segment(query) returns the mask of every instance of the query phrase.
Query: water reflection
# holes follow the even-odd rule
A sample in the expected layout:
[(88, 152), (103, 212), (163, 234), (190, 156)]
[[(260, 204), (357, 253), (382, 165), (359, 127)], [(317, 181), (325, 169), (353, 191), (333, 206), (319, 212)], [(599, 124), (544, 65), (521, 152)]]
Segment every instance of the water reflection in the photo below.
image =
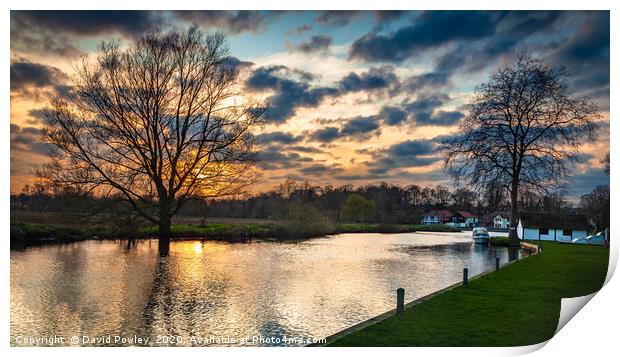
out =
[[(296, 338), (323, 337), (393, 308), (396, 287), (405, 287), (407, 302), (460, 281), (463, 267), (469, 267), (470, 276), (493, 269), (496, 255), (504, 262), (520, 252), (472, 244), (466, 235), (444, 234), (344, 234), (336, 236), (295, 243), (263, 242), (240, 244), (188, 241), (172, 242), (168, 257), (159, 257), (156, 242), (146, 241), (90, 241), (65, 245), (39, 247), (11, 253), (11, 336), (74, 335), (111, 335), (150, 337), (152, 345), (157, 335), (181, 336), (183, 345), (195, 344), (191, 337), (229, 336), (238, 340), (255, 336)], [(286, 343), (270, 341), (259, 345), (282, 345)]]

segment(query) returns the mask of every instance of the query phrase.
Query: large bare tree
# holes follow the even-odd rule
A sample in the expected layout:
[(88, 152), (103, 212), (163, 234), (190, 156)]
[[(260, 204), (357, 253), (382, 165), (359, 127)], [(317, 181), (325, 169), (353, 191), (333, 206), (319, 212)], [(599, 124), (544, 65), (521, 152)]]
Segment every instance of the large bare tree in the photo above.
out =
[(518, 201), (520, 189), (548, 192), (565, 185), (569, 161), (576, 160), (583, 139), (591, 139), (596, 127), (595, 121), (598, 116), (596, 105), (589, 97), (575, 98), (569, 92), (567, 71), (563, 68), (553, 68), (545, 64), (543, 60), (522, 53), (514, 64), (500, 69), (490, 77), (489, 81), (477, 87), (474, 96), (469, 104), (469, 112), (461, 125), (459, 134), (442, 139), (438, 150), (445, 155), (444, 166), (459, 185), (463, 184), (480, 191), (491, 186), (505, 188), (509, 193), (511, 205), (509, 238), (517, 239), (516, 228), (518, 216)]
[(43, 136), (56, 148), (55, 159), (39, 171), (41, 175), (55, 184), (77, 186), (86, 191), (120, 196), (143, 218), (159, 226), (159, 246), (162, 253), (167, 253), (171, 228), (171, 219), (187, 201), (196, 198), (210, 198), (237, 193), (256, 178), (253, 129), (261, 123), (261, 116), (265, 109), (252, 100), (242, 97), (237, 81), (239, 72), (229, 54), (225, 38), (220, 34), (205, 34), (195, 26), (184, 31), (152, 32), (124, 47), (117, 42), (105, 42), (100, 45), (94, 61), (83, 60), (76, 68), (72, 96), (70, 100), (53, 99), (53, 108), (46, 112), (47, 125)]

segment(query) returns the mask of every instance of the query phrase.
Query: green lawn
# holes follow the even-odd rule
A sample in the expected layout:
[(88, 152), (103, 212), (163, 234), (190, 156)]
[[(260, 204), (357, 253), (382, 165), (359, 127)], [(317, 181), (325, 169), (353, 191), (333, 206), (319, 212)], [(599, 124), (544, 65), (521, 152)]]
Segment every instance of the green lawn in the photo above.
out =
[(590, 294), (600, 289), (606, 276), (609, 250), (603, 247), (570, 245), (557, 243), (546, 243), (544, 252), (505, 267), (501, 270), (470, 281), (469, 286), (461, 286), (436, 296), (405, 311), (404, 317), (391, 317), (333, 342), (331, 346), (518, 346), (540, 343), (552, 337), (557, 326), (560, 312), (560, 299)]

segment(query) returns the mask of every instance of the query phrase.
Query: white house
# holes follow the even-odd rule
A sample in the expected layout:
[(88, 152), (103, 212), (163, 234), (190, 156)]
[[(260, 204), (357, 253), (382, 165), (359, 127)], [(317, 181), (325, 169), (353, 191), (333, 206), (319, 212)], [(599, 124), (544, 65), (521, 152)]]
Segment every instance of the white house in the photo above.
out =
[(508, 229), (509, 227), (509, 217), (505, 217), (500, 214), (497, 214), (493, 219), (493, 228), (500, 229)]
[(587, 235), (588, 224), (587, 219), (584, 215), (568, 214), (529, 213), (528, 213), (521, 213), (517, 227), (517, 234), (520, 239), (568, 242), (575, 238), (585, 238)]

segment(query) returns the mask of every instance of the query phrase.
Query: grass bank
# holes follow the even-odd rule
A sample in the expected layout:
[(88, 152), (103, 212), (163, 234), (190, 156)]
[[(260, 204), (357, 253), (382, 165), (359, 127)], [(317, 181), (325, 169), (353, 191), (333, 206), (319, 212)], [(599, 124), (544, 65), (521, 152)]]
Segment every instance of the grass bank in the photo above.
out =
[(392, 317), (331, 342), (329, 346), (521, 346), (539, 343), (551, 339), (557, 327), (560, 310), (560, 299), (590, 294), (600, 289), (606, 276), (609, 254), (609, 250), (603, 247), (576, 245), (546, 242), (544, 252), (505, 267), (500, 270), (470, 281), (467, 287), (461, 286), (433, 297), (406, 310), (403, 317)]
[(360, 223), (341, 223), (336, 228), (338, 233), (401, 233), (425, 231), (426, 232), (459, 232), (462, 230), (446, 225), (426, 225), (404, 224), (382, 224)]
[[(340, 233), (393, 233), (414, 232), (420, 229), (442, 232), (458, 231), (451, 227), (439, 225), (435, 226), (401, 225), (367, 224), (313, 225), (307, 225), (291, 224), (287, 222), (262, 222), (237, 220), (224, 223), (183, 223), (173, 224), (171, 228), (173, 238), (190, 238), (232, 241), (251, 238), (262, 239), (300, 239)], [(11, 246), (15, 248), (48, 243), (61, 243), (72, 242), (90, 239), (121, 239), (126, 238), (139, 239), (158, 236), (158, 226), (135, 227), (119, 225), (114, 226), (94, 225), (45, 224), (22, 222), (11, 222)]]

